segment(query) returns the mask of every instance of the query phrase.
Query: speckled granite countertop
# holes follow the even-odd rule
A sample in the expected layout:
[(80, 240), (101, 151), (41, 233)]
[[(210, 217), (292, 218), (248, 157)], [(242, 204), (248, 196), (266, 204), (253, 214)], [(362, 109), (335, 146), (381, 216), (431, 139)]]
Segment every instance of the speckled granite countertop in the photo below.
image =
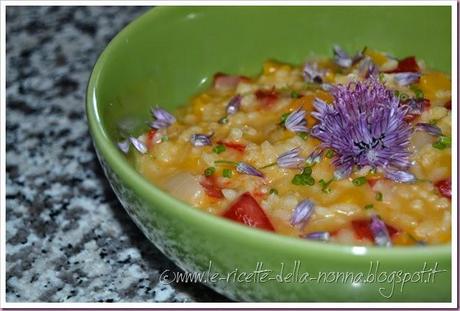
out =
[(179, 269), (146, 239), (123, 210), (106, 181), (95, 155), (87, 127), (84, 109), (85, 88), (93, 65), (106, 44), (123, 26), (148, 9), (144, 7), (7, 7), (7, 19), (6, 70), (7, 74), (6, 145), (6, 277), (7, 281), (6, 298), (8, 302), (84, 302), (225, 301), (225, 298), (198, 284), (177, 284), (169, 285), (159, 282), (159, 274), (166, 269)]

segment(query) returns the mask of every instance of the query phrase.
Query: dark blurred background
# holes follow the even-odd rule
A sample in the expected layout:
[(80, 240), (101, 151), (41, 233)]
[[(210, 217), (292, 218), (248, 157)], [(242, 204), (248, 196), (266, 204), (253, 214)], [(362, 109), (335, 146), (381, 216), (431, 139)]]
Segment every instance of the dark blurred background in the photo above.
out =
[(84, 109), (85, 91), (92, 67), (100, 53), (115, 34), (131, 21), (149, 9), (145, 7), (10, 7), (6, 11), (6, 247), (6, 301), (12, 302), (116, 302), (225, 301), (225, 298), (199, 284), (165, 284), (159, 281), (159, 274), (166, 269), (179, 271), (174, 264), (147, 240), (126, 214), (107, 183), (95, 155), (88, 131)]

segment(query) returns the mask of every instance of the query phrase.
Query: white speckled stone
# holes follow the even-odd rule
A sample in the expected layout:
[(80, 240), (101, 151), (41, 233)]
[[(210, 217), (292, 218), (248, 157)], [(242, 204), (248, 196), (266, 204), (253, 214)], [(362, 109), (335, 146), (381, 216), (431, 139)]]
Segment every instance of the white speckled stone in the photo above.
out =
[(224, 297), (199, 284), (165, 284), (159, 281), (159, 274), (165, 270), (180, 271), (177, 267), (146, 239), (123, 210), (106, 181), (95, 155), (87, 128), (84, 107), (85, 88), (93, 65), (107, 43), (122, 27), (148, 9), (141, 7), (11, 7), (7, 7), (7, 56), (6, 163), (7, 167), (6, 184), (6, 301), (11, 302), (92, 302), (225, 301)]

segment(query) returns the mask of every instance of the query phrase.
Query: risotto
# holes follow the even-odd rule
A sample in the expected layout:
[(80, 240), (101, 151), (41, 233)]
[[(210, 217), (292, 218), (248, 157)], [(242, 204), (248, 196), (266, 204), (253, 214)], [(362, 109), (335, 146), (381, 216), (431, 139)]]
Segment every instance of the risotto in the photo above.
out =
[(259, 77), (249, 77), (216, 73), (211, 88), (191, 99), (189, 103), (172, 114), (158, 107), (152, 108), (153, 119), (148, 130), (139, 137), (130, 136), (119, 144), (120, 149), (133, 158), (137, 170), (150, 181), (179, 199), (199, 209), (255, 228), (306, 239), (348, 244), (381, 246), (438, 244), (449, 243), (451, 236), (451, 78), (443, 73), (426, 69), (423, 62), (413, 57), (397, 59), (387, 54), (366, 48), (352, 56), (335, 45), (332, 57), (312, 59), (300, 66), (267, 60)]

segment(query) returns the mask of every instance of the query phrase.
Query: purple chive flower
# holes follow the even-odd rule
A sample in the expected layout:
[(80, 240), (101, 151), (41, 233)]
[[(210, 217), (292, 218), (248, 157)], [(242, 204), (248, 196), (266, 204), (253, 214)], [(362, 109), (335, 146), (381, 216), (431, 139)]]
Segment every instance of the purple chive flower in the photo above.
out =
[(321, 160), (323, 152), (323, 149), (319, 148), (317, 148), (311, 153), (310, 154), (306, 159), (306, 163), (309, 165), (311, 165), (315, 163), (319, 163)]
[(226, 111), (227, 115), (232, 115), (239, 111), (241, 104), (242, 97), (240, 95), (236, 95), (230, 100), (226, 108)]
[(252, 166), (244, 162), (238, 162), (237, 166), (236, 164), (236, 169), (239, 173), (263, 178), (264, 176), (264, 174)]
[(322, 83), (321, 85), (321, 89), (323, 89), (325, 91), (330, 92), (334, 87), (333, 85), (326, 83)]
[(154, 121), (150, 122), (150, 127), (157, 129), (167, 128), (168, 127), (176, 121), (175, 117), (171, 114), (162, 108), (157, 107), (151, 109), (152, 116), (154, 117)]
[(127, 154), (129, 151), (129, 146), (130, 148), (129, 141), (130, 140), (126, 139), (124, 140), (117, 143), (119, 144), (117, 144), (119, 148), (123, 153)]
[(287, 117), (285, 121), (285, 128), (293, 132), (308, 132), (308, 128), (306, 127), (307, 123), (307, 122), (305, 118), (305, 111), (299, 107), (299, 108), (294, 111)]
[(384, 173), (385, 177), (397, 182), (404, 183), (409, 183), (414, 182), (416, 181), (416, 177), (412, 174), (406, 171), (400, 170), (388, 169), (384, 169)]
[(376, 215), (372, 215), (371, 217), (371, 221), (370, 228), (373, 234), (375, 244), (378, 246), (383, 246), (388, 247), (392, 246), (392, 244), (390, 236), (387, 228), (384, 222)]
[(148, 150), (144, 143), (143, 143), (138, 139), (134, 137), (131, 136), (128, 138), (130, 142), (137, 151), (143, 154), (146, 154)]
[(423, 101), (412, 99), (410, 99), (407, 103), (408, 114), (420, 115), (423, 111)]
[(301, 151), (300, 147), (296, 147), (280, 155), (277, 159), (277, 165), (281, 168), (297, 168), (301, 167), (304, 163), (305, 159), (299, 156), (300, 151)]
[(420, 77), (421, 74), (418, 72), (405, 72), (401, 73), (397, 73), (393, 75), (394, 80), (398, 85), (402, 86), (406, 86), (414, 83), (418, 81)]
[(427, 123), (418, 123), (414, 126), (417, 128), (422, 130), (433, 136), (441, 136), (442, 134), (442, 130), (437, 126), (433, 124)]
[(192, 134), (190, 138), (190, 141), (193, 146), (198, 147), (202, 147), (207, 145), (211, 145), (212, 143), (210, 138), (214, 135), (212, 134), (208, 135), (204, 134)]
[(314, 204), (312, 201), (308, 200), (303, 200), (297, 204), (292, 214), (290, 222), (293, 226), (301, 225), (303, 227), (309, 219), (313, 213), (314, 211)]
[(325, 72), (322, 70), (318, 69), (318, 64), (316, 63), (306, 63), (303, 70), (304, 75), (304, 79), (307, 81), (311, 81), (312, 82), (321, 84), (323, 80)]
[(371, 58), (367, 57), (360, 63), (359, 68), (359, 72), (361, 76), (366, 78), (373, 77), (377, 77), (379, 73), (379, 72), (374, 62), (373, 62)]
[(353, 60), (349, 55), (349, 54), (344, 51), (340, 46), (336, 45), (333, 48), (334, 60), (337, 65), (344, 68), (348, 68), (352, 66), (353, 62)]
[[(412, 129), (410, 125), (404, 121), (408, 108), (400, 105), (398, 98), (375, 79), (371, 78), (362, 82), (351, 83), (347, 86), (336, 86), (332, 93), (335, 103), (331, 105), (317, 99), (314, 103), (315, 111), (311, 114), (319, 121), (311, 130), (311, 135), (321, 140), (321, 148), (332, 148), (336, 153), (333, 163), (336, 168), (336, 178), (345, 178), (351, 173), (354, 166), (362, 167), (368, 165), (374, 168), (380, 167), (384, 170), (406, 170), (411, 166), (409, 146)], [(389, 177), (399, 177), (389, 173)], [(407, 178), (397, 178), (398, 182)]]
[(317, 232), (312, 232), (304, 236), (305, 239), (315, 240), (322, 241), (328, 241), (330, 238), (330, 233), (328, 232), (323, 231), (319, 231)]

